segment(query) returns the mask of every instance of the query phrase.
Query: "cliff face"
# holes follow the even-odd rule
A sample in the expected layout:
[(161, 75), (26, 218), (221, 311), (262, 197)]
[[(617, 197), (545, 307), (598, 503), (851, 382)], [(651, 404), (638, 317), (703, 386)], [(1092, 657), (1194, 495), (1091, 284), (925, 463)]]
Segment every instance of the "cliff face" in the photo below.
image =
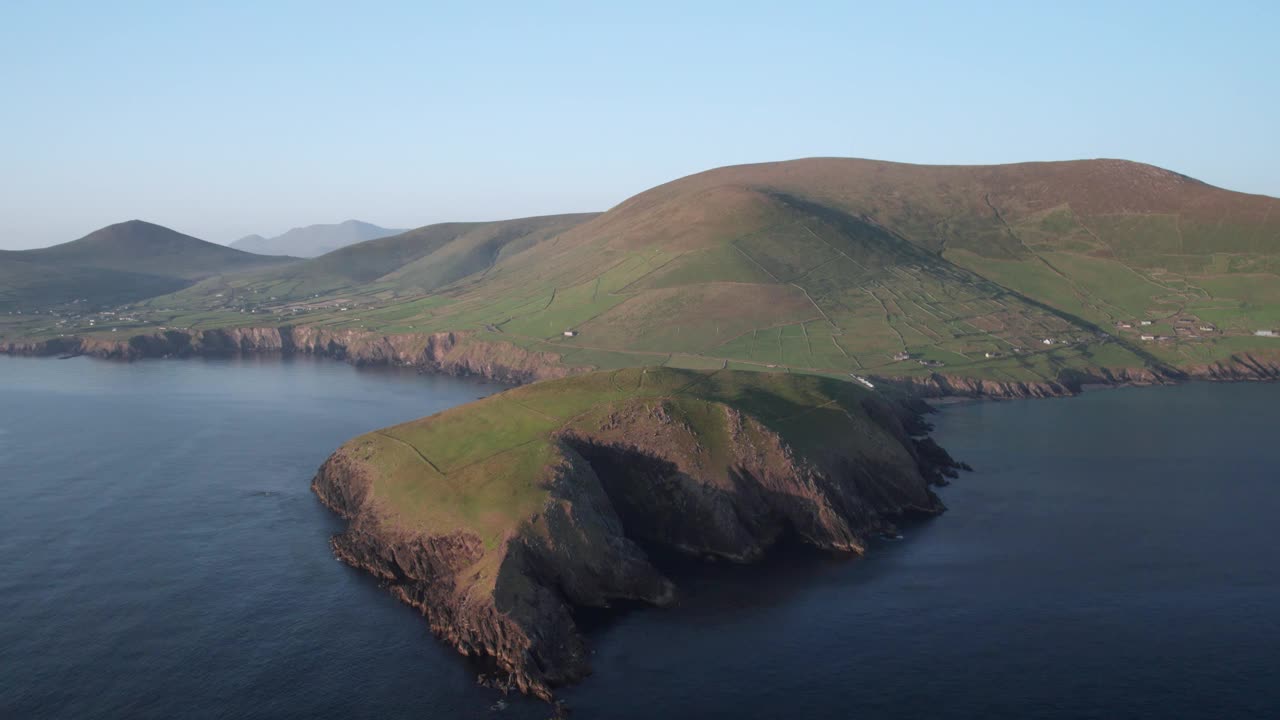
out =
[(321, 468), (312, 486), (322, 501), (349, 521), (348, 529), (332, 541), (339, 558), (380, 578), (395, 596), (421, 610), (438, 636), (462, 653), (491, 663), (497, 681), (549, 700), (554, 687), (579, 680), (590, 672), (587, 647), (573, 620), (576, 608), (606, 608), (621, 599), (665, 606), (676, 598), (676, 588), (650, 560), (645, 549), (659, 548), (736, 562), (752, 562), (785, 538), (826, 550), (862, 554), (870, 536), (894, 530), (903, 517), (936, 515), (945, 509), (930, 487), (956, 464), (932, 442), (911, 438), (903, 421), (911, 414), (869, 394), (857, 406), (859, 434), (802, 448), (777, 429), (790, 420), (766, 422), (729, 402), (661, 397), (631, 399), (581, 413), (547, 436), (551, 454), (536, 480), (545, 493), (539, 506), (513, 523), (498, 542), (486, 542), (478, 532), (447, 524), (406, 522), (400, 508), (378, 487), (388, 460), (359, 438), (335, 452)]
[(897, 388), (917, 397), (932, 398), (946, 397), (1003, 399), (1046, 398), (1076, 395), (1089, 385), (1115, 386), (1171, 384), (1188, 381), (1280, 381), (1280, 357), (1253, 353), (1239, 353), (1219, 362), (1178, 368), (1093, 368), (1081, 370), (1064, 370), (1056, 381), (1040, 382), (1012, 382), (981, 379), (949, 374), (936, 373), (918, 377), (872, 377), (875, 383)]
[[(528, 351), (510, 343), (477, 340), (472, 333), (456, 332), (425, 334), (381, 334), (363, 331), (284, 326), (274, 327), (158, 331), (119, 339), (71, 336), (39, 340), (14, 340), (0, 344), (0, 353), (28, 355), (87, 355), (101, 358), (131, 360), (149, 358), (262, 353), (306, 354), (343, 360), (358, 365), (395, 365), (454, 375), (475, 376), (516, 384), (565, 377), (593, 369), (565, 365), (557, 353)], [(1168, 384), (1190, 380), (1217, 381), (1268, 381), (1280, 379), (1280, 353), (1245, 352), (1214, 363), (1175, 368), (1107, 368), (1067, 369), (1054, 381), (998, 381), (944, 373), (908, 377), (872, 376), (873, 381), (922, 398), (952, 397), (1006, 399), (1062, 397), (1078, 394), (1085, 385), (1139, 385)]]
[(899, 378), (872, 378), (878, 383), (899, 388), (916, 397), (933, 398), (955, 397), (960, 398), (1021, 399), (1061, 397), (1078, 394), (1085, 385), (1108, 385), (1112, 386), (1166, 384), (1188, 379), (1185, 375), (1147, 369), (1120, 369), (1095, 368), (1088, 370), (1065, 370), (1056, 381), (999, 381), (967, 377), (951, 374), (934, 373), (926, 376)]
[(483, 342), (466, 333), (402, 334), (387, 335), (362, 331), (283, 326), (202, 330), (167, 330), (120, 339), (69, 336), (39, 341), (12, 341), (0, 347), (0, 351), (13, 354), (44, 355), (82, 354), (101, 358), (131, 360), (146, 358), (265, 353), (305, 354), (344, 360), (357, 365), (396, 365), (455, 375), (475, 375), (506, 382), (521, 383), (566, 376), (585, 369), (562, 365), (558, 354), (529, 351), (506, 342)]

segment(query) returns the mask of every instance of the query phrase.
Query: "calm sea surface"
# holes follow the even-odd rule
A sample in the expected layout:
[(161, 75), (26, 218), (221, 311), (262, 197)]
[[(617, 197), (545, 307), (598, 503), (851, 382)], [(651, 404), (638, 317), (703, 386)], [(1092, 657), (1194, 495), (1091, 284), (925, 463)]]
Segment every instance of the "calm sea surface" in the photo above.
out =
[[(1004, 718), (1280, 718), (1280, 385), (1192, 385), (1174, 388), (1096, 391), (1075, 399), (948, 406), (936, 419), (939, 442), (978, 469), (941, 492), (951, 510), (856, 562), (791, 552), (757, 568), (681, 565), (673, 569), (685, 594), (678, 609), (632, 611), (592, 628), (596, 675), (563, 694), (581, 718)], [(491, 384), (303, 360), (104, 362), (0, 357), (0, 718), (545, 718), (546, 705), (512, 698), (504, 711), (489, 709), (499, 695), (474, 686), (474, 669), (429, 636), (424, 622), (361, 574), (333, 560), (326, 539), (341, 526), (308, 492), (311, 474), (333, 448), (355, 434), (450, 407), (501, 389)]]

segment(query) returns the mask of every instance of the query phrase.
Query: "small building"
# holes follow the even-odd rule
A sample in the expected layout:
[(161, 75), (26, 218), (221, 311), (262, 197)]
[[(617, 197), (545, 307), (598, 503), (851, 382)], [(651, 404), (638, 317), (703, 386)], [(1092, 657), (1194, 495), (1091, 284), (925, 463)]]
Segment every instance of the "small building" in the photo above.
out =
[(1056, 341), (1050, 338), (1046, 338), (1041, 341), (1043, 345), (1053, 345)]
[(1140, 336), (1140, 340), (1147, 341), (1153, 341), (1157, 339), (1157, 336), (1148, 334), (1144, 334)]
[(1116, 325), (1122, 329), (1130, 329), (1133, 327), (1132, 323), (1125, 322), (1121, 322)]
[(1215, 327), (1211, 325), (1199, 325), (1199, 330), (1203, 332), (1213, 332), (1215, 329)]
[(1145, 326), (1149, 326), (1153, 324), (1153, 321), (1149, 320), (1141, 320), (1139, 325)]
[(1002, 356), (1001, 352), (989, 351), (984, 353), (984, 357), (988, 359), (998, 358)]
[(895, 353), (892, 357), (893, 360), (898, 361), (902, 361), (909, 360), (911, 356), (908, 352), (903, 351), (901, 352)]
[(564, 337), (576, 337), (579, 333), (575, 330), (566, 330), (562, 332)]
[(1259, 330), (1254, 333), (1255, 336), (1264, 337), (1280, 337), (1280, 333), (1272, 330)]

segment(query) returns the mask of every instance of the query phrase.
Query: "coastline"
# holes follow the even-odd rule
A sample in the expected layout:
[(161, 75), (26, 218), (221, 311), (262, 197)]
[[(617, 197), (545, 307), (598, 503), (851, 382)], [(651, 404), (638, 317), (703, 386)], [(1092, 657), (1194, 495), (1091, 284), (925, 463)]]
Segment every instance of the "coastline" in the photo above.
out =
[[(480, 378), (517, 385), (587, 373), (597, 368), (564, 364), (559, 353), (529, 350), (504, 341), (477, 340), (473, 331), (453, 331), (423, 334), (388, 334), (351, 330), (333, 331), (315, 327), (285, 325), (277, 327), (251, 327), (201, 330), (161, 330), (133, 335), (120, 340), (73, 335), (41, 340), (13, 339), (0, 343), (0, 354), (46, 357), (86, 355), (94, 358), (131, 361), (147, 358), (176, 358), (246, 354), (301, 354), (343, 361), (358, 366), (382, 365), (414, 368), (421, 372)], [(1095, 388), (1181, 384), (1187, 382), (1280, 381), (1280, 351), (1271, 356), (1247, 352), (1232, 355), (1228, 360), (1182, 368), (1108, 368), (1066, 369), (1053, 381), (998, 381), (945, 373), (911, 376), (867, 375), (875, 385), (934, 405), (956, 400), (1070, 397)]]
[[(521, 535), (511, 538), (494, 577), (493, 604), (477, 604), (473, 589), (450, 578), (488, 557), (474, 535), (409, 532), (386, 524), (382, 508), (365, 504), (367, 478), (340, 449), (322, 466), (311, 487), (321, 503), (347, 522), (347, 530), (331, 540), (336, 557), (375, 578), (401, 601), (424, 613), (434, 634), (461, 653), (494, 665), (489, 684), (555, 702), (554, 689), (579, 682), (590, 673), (589, 650), (572, 624), (570, 607), (609, 607), (612, 601), (638, 601), (661, 607), (674, 601), (673, 589), (657, 569), (634, 562), (607, 583), (577, 585), (570, 597), (557, 599), (565, 578), (610, 577), (602, 568), (619, 567), (619, 556), (601, 556), (578, 568), (554, 549), (575, 545), (559, 535), (546, 546)], [(509, 344), (477, 341), (467, 333), (396, 336), (287, 327), (181, 332), (134, 336), (121, 341), (74, 337), (50, 342), (0, 344), (1, 354), (41, 356), (80, 355), (104, 359), (184, 358), (247, 355), (304, 355), (340, 360), (356, 366), (415, 367), (419, 372), (478, 377), (520, 385), (585, 373), (589, 369), (564, 367), (556, 354), (531, 352)], [(1072, 372), (1068, 380), (1051, 383), (997, 383), (940, 375), (902, 379), (871, 377), (888, 398), (915, 416), (898, 418), (914, 441), (922, 473), (933, 467), (967, 469), (926, 438), (931, 427), (921, 417), (938, 406), (987, 400), (1070, 397), (1090, 389), (1181, 384), (1192, 381), (1273, 381), (1280, 378), (1280, 364), (1250, 357), (1243, 372), (1224, 365), (1202, 373)], [(538, 612), (516, 620), (506, 616), (503, 610), (525, 595), (511, 588), (535, 588)], [(888, 518), (913, 512), (929, 517), (943, 511), (940, 503), (894, 505), (876, 511)], [(545, 652), (535, 663), (525, 660), (543, 638), (554, 638), (563, 651)], [(579, 467), (572, 475), (595, 475), (583, 448), (569, 453)], [(864, 545), (822, 540), (816, 546), (862, 555)], [(858, 538), (888, 531), (873, 522), (855, 531)], [(632, 542), (622, 531), (613, 531), (600, 546)], [(619, 524), (608, 512), (605, 520), (588, 523), (592, 528)], [(948, 481), (936, 475), (929, 484), (944, 485)], [(943, 453), (936, 464), (928, 448)], [(789, 451), (782, 449), (775, 455), (790, 460)], [(568, 495), (557, 502), (581, 500)]]

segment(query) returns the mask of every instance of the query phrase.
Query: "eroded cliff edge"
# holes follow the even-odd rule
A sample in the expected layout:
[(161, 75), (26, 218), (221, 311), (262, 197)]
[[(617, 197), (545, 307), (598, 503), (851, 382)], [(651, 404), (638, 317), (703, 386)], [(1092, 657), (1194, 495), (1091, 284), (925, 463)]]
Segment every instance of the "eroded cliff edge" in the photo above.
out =
[[(0, 353), (20, 355), (85, 355), (107, 359), (175, 358), (245, 354), (298, 354), (337, 359), (356, 365), (393, 365), (446, 374), (479, 377), (516, 384), (566, 377), (597, 369), (566, 362), (559, 353), (525, 348), (501, 339), (499, 335), (471, 331), (457, 332), (384, 334), (371, 331), (283, 325), (278, 327), (247, 327), (220, 329), (155, 330), (121, 338), (71, 335), (50, 338), (0, 340)], [(1280, 379), (1280, 351), (1239, 352), (1217, 361), (1177, 367), (1155, 364), (1139, 368), (1097, 366), (1062, 368), (1054, 379), (1021, 381), (984, 379), (959, 372), (916, 375), (869, 375), (876, 386), (923, 398), (951, 397), (1001, 399), (1062, 397), (1078, 394), (1084, 387), (1167, 384), (1191, 381), (1274, 381)]]
[(423, 371), (465, 376), (478, 376), (503, 382), (522, 383), (562, 377), (589, 369), (565, 364), (557, 353), (531, 351), (503, 341), (478, 341), (472, 333), (460, 332), (384, 334), (365, 331), (288, 325), (277, 327), (250, 327), (198, 330), (160, 330), (119, 338), (67, 336), (37, 340), (14, 340), (0, 345), (0, 352), (21, 355), (85, 355), (104, 359), (133, 360), (145, 358), (176, 358), (246, 354), (298, 354), (337, 359), (357, 365), (385, 365), (413, 367)]
[(348, 529), (332, 541), (339, 558), (378, 577), (394, 595), (424, 612), (434, 633), (464, 654), (490, 662), (498, 677), (524, 692), (550, 700), (553, 688), (579, 680), (590, 672), (587, 647), (573, 620), (577, 608), (604, 608), (622, 600), (667, 605), (679, 592), (646, 552), (655, 548), (748, 563), (785, 539), (827, 550), (862, 554), (870, 537), (893, 530), (904, 517), (936, 515), (945, 508), (930, 488), (957, 466), (943, 449), (917, 434), (923, 427), (913, 412), (851, 383), (821, 378), (747, 373), (634, 369), (591, 374), (519, 388), (441, 414), (353, 439), (323, 464), (312, 485), (319, 498), (348, 521)]

